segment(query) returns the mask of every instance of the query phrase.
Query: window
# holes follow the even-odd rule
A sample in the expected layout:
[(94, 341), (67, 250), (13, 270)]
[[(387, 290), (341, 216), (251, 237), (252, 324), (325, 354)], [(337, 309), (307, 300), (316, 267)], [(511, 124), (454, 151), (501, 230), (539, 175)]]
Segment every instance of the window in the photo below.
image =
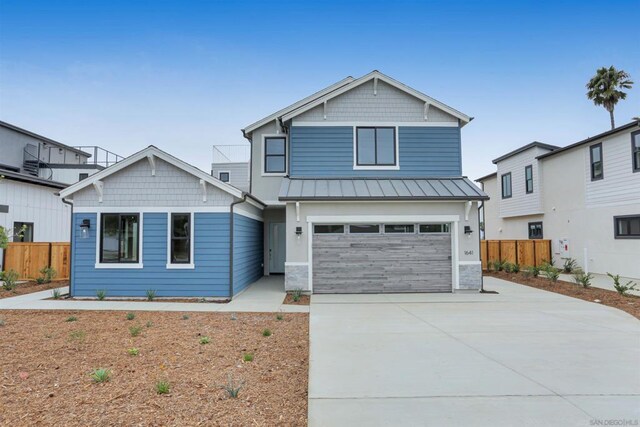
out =
[(450, 232), (450, 228), (449, 224), (420, 224), (419, 227), (419, 232), (422, 233), (448, 233)]
[(345, 229), (344, 225), (315, 225), (314, 228), (314, 233), (319, 234), (343, 234), (345, 230)]
[(89, 174), (87, 173), (79, 173), (79, 178), (78, 176), (79, 181), (83, 180), (87, 178), (88, 178)]
[(189, 264), (191, 260), (191, 233), (190, 231), (191, 213), (171, 213), (171, 238), (170, 247), (171, 251), (170, 256), (170, 264)]
[(386, 224), (385, 223), (384, 228), (385, 233), (414, 233), (414, 225), (412, 224)]
[(603, 164), (602, 147), (601, 143), (599, 143), (590, 147), (590, 160), (591, 180), (593, 181), (603, 179)]
[(139, 262), (139, 214), (102, 214), (101, 232), (100, 241), (100, 261), (103, 263), (135, 263)]
[(264, 148), (265, 155), (264, 160), (264, 173), (286, 173), (286, 137), (265, 137)]
[(396, 166), (396, 147), (395, 128), (391, 127), (358, 127), (356, 130), (356, 166)]
[(380, 232), (380, 226), (377, 224), (372, 224), (366, 225), (362, 224), (360, 225), (350, 225), (349, 228), (349, 232), (352, 234), (375, 234)]
[(34, 234), (34, 224), (25, 222), (14, 222), (13, 231), (13, 242), (33, 242)]
[(640, 131), (636, 131), (631, 134), (632, 152), (632, 162), (633, 172), (640, 172)]
[(503, 199), (512, 197), (511, 175), (510, 171), (509, 173), (501, 175), (502, 185), (502, 197)]
[(533, 172), (532, 165), (529, 165), (525, 167), (525, 178), (526, 192), (527, 194), (532, 193), (533, 193)]
[(530, 222), (532, 223), (528, 223), (528, 235), (529, 239), (542, 239), (543, 237), (543, 226), (542, 222)]
[(614, 217), (614, 221), (615, 231), (614, 235), (616, 239), (640, 239), (640, 215), (628, 215), (626, 216), (620, 216)]
[(230, 173), (228, 172), (219, 172), (219, 180), (223, 182), (228, 183), (230, 178)]

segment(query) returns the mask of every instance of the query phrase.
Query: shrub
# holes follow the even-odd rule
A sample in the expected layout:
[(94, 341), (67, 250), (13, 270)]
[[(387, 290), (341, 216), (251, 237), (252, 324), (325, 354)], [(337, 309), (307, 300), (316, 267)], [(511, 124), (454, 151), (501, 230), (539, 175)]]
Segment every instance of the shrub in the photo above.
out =
[(93, 371), (90, 375), (94, 382), (98, 383), (102, 383), (107, 382), (110, 380), (111, 371), (107, 369), (102, 368), (98, 368)]
[(517, 274), (518, 273), (520, 272), (520, 265), (518, 263), (514, 263), (513, 265), (512, 263), (512, 272)]
[(155, 385), (155, 389), (157, 394), (168, 394), (170, 391), (170, 385), (168, 381), (160, 380), (161, 381), (157, 381)]
[(45, 267), (38, 271), (43, 275), (38, 279), (42, 279), (44, 284), (45, 283), (50, 283), (57, 275), (57, 273), (55, 269), (51, 267)]
[(85, 343), (84, 342), (86, 338), (86, 332), (85, 332), (81, 330), (75, 330), (77, 331), (72, 331), (69, 336), (71, 340), (76, 342), (79, 344)]
[(504, 267), (505, 263), (505, 261), (503, 260), (494, 260), (491, 264), (494, 271), (497, 272), (502, 271)]
[(524, 267), (522, 271), (523, 276), (526, 278), (530, 278), (533, 276), (532, 267)]
[(156, 291), (152, 289), (148, 289), (147, 291), (146, 289), (146, 297), (148, 301), (152, 301), (155, 299), (156, 295)]
[(187, 320), (191, 317), (189, 315), (185, 314), (182, 315), (182, 320)]
[(573, 272), (577, 267), (577, 263), (575, 259), (571, 258), (567, 258), (564, 260), (563, 271), (564, 273), (569, 274)]
[(291, 292), (292, 298), (294, 302), (298, 302), (300, 299), (302, 295), (302, 289), (298, 288), (297, 288), (292, 291)]
[(127, 353), (132, 356), (138, 356), (139, 354), (139, 349), (134, 347), (127, 349)]
[(624, 285), (620, 283), (620, 275), (613, 275), (607, 272), (607, 275), (613, 279), (615, 289), (620, 295), (627, 296), (629, 291), (636, 290), (637, 284), (629, 281)]
[(556, 282), (558, 279), (560, 274), (560, 270), (559, 269), (554, 267), (550, 264), (546, 264), (543, 271), (546, 278), (552, 282)]
[(96, 293), (97, 299), (101, 301), (104, 300), (107, 294), (106, 290), (97, 290)]
[(233, 398), (237, 398), (240, 391), (244, 385), (244, 381), (240, 380), (241, 381), (236, 381), (230, 373), (227, 378), (227, 383), (220, 387), (227, 393), (228, 397)]
[(532, 266), (534, 267), (531, 267), (531, 273), (534, 278), (537, 278), (539, 276), (540, 272), (540, 267), (536, 266)]
[(5, 290), (10, 291), (14, 289), (19, 276), (17, 272), (13, 269), (3, 272), (0, 278), (3, 282), (2, 288)]
[(133, 326), (129, 327), (129, 331), (131, 336), (134, 337), (139, 336), (142, 331), (142, 327), (139, 325), (135, 325), (137, 326)]
[(130, 312), (126, 314), (126, 320), (129, 320), (130, 321), (135, 319), (135, 313)]
[(265, 329), (262, 331), (262, 335), (265, 337), (268, 337), (272, 335), (272, 331), (271, 333), (270, 329)]
[(502, 267), (506, 273), (511, 273), (513, 268), (513, 264), (509, 263), (510, 262), (505, 262)]
[(279, 313), (276, 316), (276, 320), (280, 321), (283, 320), (283, 315)]
[(59, 289), (53, 289), (51, 294), (52, 294), (53, 299), (60, 299), (61, 295), (61, 293)]
[(66, 320), (66, 322), (73, 322), (77, 321), (77, 317), (73, 316), (69, 316)]
[(45, 282), (44, 278), (40, 277), (37, 277), (36, 279), (36, 283), (41, 285), (42, 284), (46, 283)]
[(589, 288), (591, 285), (591, 280), (593, 279), (593, 275), (590, 273), (586, 273), (580, 269), (576, 269), (575, 271), (574, 269), (574, 280), (576, 284), (580, 285), (584, 288)]
[(204, 336), (199, 339), (199, 343), (202, 345), (205, 345), (210, 343), (210, 338), (208, 336)]
[(243, 356), (244, 363), (245, 362), (252, 362), (254, 360), (254, 356), (253, 353), (245, 353)]

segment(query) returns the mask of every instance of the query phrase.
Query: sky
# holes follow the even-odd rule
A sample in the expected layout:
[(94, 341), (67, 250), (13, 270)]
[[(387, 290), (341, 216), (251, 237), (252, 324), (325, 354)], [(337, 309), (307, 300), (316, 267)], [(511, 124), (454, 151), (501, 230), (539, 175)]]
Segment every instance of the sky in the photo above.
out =
[(490, 160), (534, 140), (563, 146), (610, 129), (608, 113), (585, 98), (585, 84), (599, 67), (613, 65), (628, 72), (637, 84), (616, 108), (617, 124), (623, 124), (640, 115), (640, 25), (636, 24), (640, 0), (628, 1), (376, 1), (255, 1), (239, 2), (195, 1), (63, 1), (0, 0), (0, 119), (70, 145), (98, 145), (125, 156), (152, 144), (208, 172), (214, 144), (244, 144), (240, 129), (348, 75), (358, 77), (376, 69), (474, 118), (462, 131), (463, 173), (473, 179), (496, 170)]

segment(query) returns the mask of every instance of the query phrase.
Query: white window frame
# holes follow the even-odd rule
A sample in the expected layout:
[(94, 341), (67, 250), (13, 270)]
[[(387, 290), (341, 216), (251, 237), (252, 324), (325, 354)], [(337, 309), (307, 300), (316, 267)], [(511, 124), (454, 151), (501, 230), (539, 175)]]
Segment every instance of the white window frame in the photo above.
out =
[[(231, 175), (230, 171), (226, 170), (221, 170), (217, 172), (218, 176), (217, 178), (221, 181), (226, 183), (229, 184), (231, 180)], [(224, 173), (228, 174), (229, 180), (227, 181), (222, 181), (222, 179), (220, 177), (221, 173), (222, 174)]]
[[(288, 138), (286, 134), (262, 134), (261, 153), (261, 176), (272, 177), (283, 177), (288, 175), (289, 159), (289, 142)], [(274, 173), (270, 172), (266, 172), (266, 164), (265, 160), (266, 156), (266, 138), (283, 138), (285, 141), (285, 172), (278, 172)]]
[[(400, 165), (399, 148), (400, 144), (399, 135), (399, 126), (392, 126), (373, 123), (363, 125), (353, 125), (353, 170), (400, 170)], [(357, 128), (359, 127), (377, 128), (380, 127), (388, 128), (390, 127), (394, 128), (395, 136), (394, 134), (395, 142), (395, 165), (357, 165)]]
[[(194, 212), (176, 210), (171, 212), (167, 212), (167, 258), (166, 269), (195, 269), (194, 250), (194, 231), (195, 227), (194, 218)], [(190, 263), (171, 263), (171, 249), (172, 225), (171, 220), (172, 214), (190, 214), (190, 220)]]
[[(138, 210), (126, 208), (121, 208), (118, 210), (114, 209), (110, 211), (104, 211), (96, 212), (96, 249), (95, 253), (96, 257), (95, 268), (98, 269), (143, 269), (143, 251), (144, 247), (143, 243), (144, 227), (144, 213)], [(139, 257), (137, 263), (104, 263), (100, 262), (101, 258), (100, 249), (100, 243), (102, 238), (101, 234), (102, 216), (105, 213), (117, 213), (138, 214), (139, 222), (139, 239), (138, 243), (139, 247)]]

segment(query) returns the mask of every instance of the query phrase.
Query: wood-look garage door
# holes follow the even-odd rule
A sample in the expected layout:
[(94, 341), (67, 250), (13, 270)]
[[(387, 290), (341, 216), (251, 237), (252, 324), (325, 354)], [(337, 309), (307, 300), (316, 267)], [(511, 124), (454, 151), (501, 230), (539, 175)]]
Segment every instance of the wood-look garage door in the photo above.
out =
[(452, 292), (451, 235), (447, 233), (420, 234), (314, 234), (312, 247), (313, 253), (313, 293), (378, 293), (411, 292)]

